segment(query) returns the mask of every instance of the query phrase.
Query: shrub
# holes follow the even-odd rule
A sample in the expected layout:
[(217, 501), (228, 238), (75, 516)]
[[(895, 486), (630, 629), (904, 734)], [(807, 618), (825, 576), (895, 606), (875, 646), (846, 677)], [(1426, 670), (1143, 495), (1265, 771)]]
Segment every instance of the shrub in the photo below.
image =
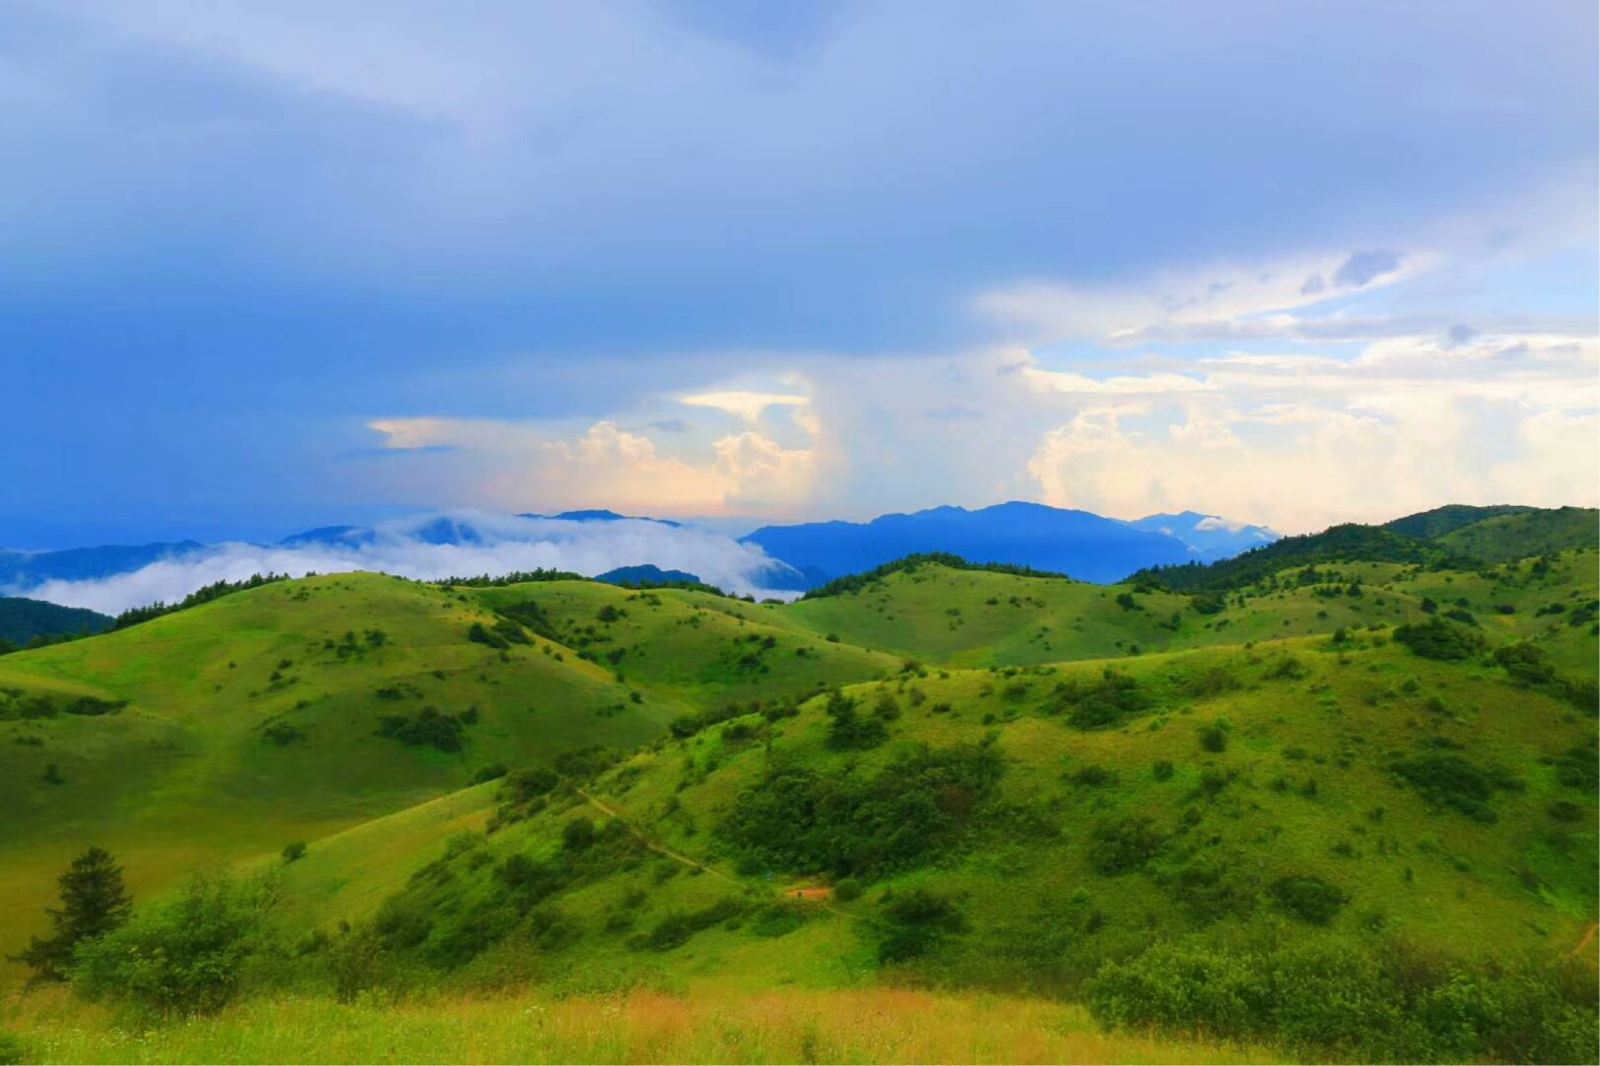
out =
[(1076, 728), (1085, 730), (1104, 729), (1118, 725), (1149, 707), (1153, 701), (1133, 678), (1107, 667), (1097, 681), (1085, 683), (1074, 680), (1058, 683), (1045, 709), (1047, 713), (1067, 712), (1067, 721)]
[(1301, 921), (1321, 925), (1328, 924), (1348, 901), (1348, 896), (1336, 886), (1313, 874), (1278, 878), (1270, 887), (1270, 891), (1282, 910)]
[(469, 641), (484, 644), (492, 648), (504, 650), (509, 647), (509, 643), (505, 637), (485, 626), (480, 622), (473, 622), (469, 628), (468, 633)]
[(868, 780), (848, 775), (823, 775), (802, 766), (776, 766), (758, 785), (742, 791), (716, 832), (760, 868), (800, 872), (831, 871), (840, 876), (864, 877), (917, 864), (927, 856), (946, 852), (965, 835), (985, 802), (994, 795), (1003, 767), (992, 747), (963, 745), (943, 750), (923, 749), (900, 756)]
[(292, 863), (304, 857), (307, 851), (307, 844), (301, 840), (287, 844), (283, 849), (281, 855), (285, 863)]
[(827, 736), (828, 747), (838, 750), (858, 750), (874, 747), (884, 742), (888, 736), (887, 726), (880, 717), (864, 717), (857, 712), (854, 701), (836, 690), (830, 695), (825, 711), (830, 721)]
[(858, 879), (846, 877), (839, 880), (834, 887), (834, 897), (841, 902), (850, 902), (860, 898), (864, 889)]
[(1085, 988), (1091, 1011), (1104, 1026), (1156, 1026), (1187, 1032), (1200, 1029), (1217, 1038), (1272, 1041), (1295, 1051), (1295, 1058), (1342, 1061), (1593, 1062), (1597, 1045), (1594, 972), (1575, 959), (1490, 960), (1481, 964), (1425, 957), (1400, 942), (1365, 944), (1329, 935), (1287, 940), (1268, 950), (1212, 946), (1194, 940), (1158, 943), (1129, 960), (1106, 962)]
[(478, 720), (475, 709), (458, 716), (446, 714), (431, 706), (422, 709), (416, 716), (386, 715), (380, 717), (376, 735), (397, 740), (407, 746), (431, 746), (442, 752), (455, 752), (461, 750), (463, 726)]
[(470, 780), (473, 785), (480, 784), (505, 777), (509, 771), (504, 763), (497, 762), (480, 768), (474, 772)]
[(1150, 819), (1143, 817), (1124, 817), (1101, 822), (1094, 830), (1090, 853), (1091, 861), (1096, 871), (1105, 876), (1115, 876), (1141, 868), (1161, 847), (1166, 838), (1154, 826)]
[(281, 747), (290, 745), (305, 740), (306, 734), (302, 729), (292, 724), (284, 722), (273, 722), (265, 726), (262, 732), (263, 738), (269, 742)]
[(1427, 752), (1408, 759), (1395, 760), (1390, 768), (1434, 805), (1453, 809), (1480, 823), (1487, 824), (1497, 820), (1497, 814), (1487, 805), (1497, 790), (1521, 790), (1522, 783), (1502, 770), (1477, 766), (1455, 752)]
[(1220, 722), (1214, 722), (1202, 727), (1199, 731), (1198, 736), (1200, 747), (1207, 752), (1218, 753), (1224, 752), (1228, 745), (1228, 732), (1224, 724)]
[(553, 770), (542, 767), (515, 770), (506, 774), (497, 796), (504, 801), (514, 803), (522, 803), (538, 797), (544, 796), (556, 788), (560, 781), (559, 777)]
[(564, 849), (568, 851), (583, 851), (592, 846), (597, 838), (597, 832), (594, 822), (588, 818), (580, 816), (569, 821), (563, 826), (562, 839)]
[(1408, 647), (1413, 653), (1425, 658), (1450, 661), (1470, 658), (1482, 650), (1485, 641), (1479, 636), (1435, 616), (1424, 623), (1408, 623), (1397, 627), (1394, 632), (1394, 639)]
[(250, 956), (272, 949), (263, 922), (275, 898), (268, 881), (236, 882), (225, 876), (201, 877), (193, 879), (177, 898), (139, 912), (127, 924), (79, 948), (73, 976), (76, 987), (91, 999), (106, 998), (122, 1000), (164, 1013), (215, 1011), (234, 995)]
[(958, 908), (947, 899), (922, 888), (917, 888), (908, 892), (897, 894), (887, 900), (879, 911), (884, 927), (877, 953), (880, 963), (900, 962), (927, 954), (945, 940), (947, 936), (962, 932), (965, 928), (965, 920)]

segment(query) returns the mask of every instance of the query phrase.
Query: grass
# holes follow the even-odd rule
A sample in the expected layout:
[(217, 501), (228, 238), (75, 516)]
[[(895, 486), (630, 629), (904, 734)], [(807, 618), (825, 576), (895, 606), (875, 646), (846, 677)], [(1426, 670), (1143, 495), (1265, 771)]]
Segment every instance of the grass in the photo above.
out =
[(396, 1063), (445, 1060), (466, 1063), (774, 1063), (819, 1062), (904, 1063), (1244, 1063), (1278, 1061), (1266, 1050), (1198, 1040), (1102, 1032), (1080, 1007), (1037, 999), (993, 996), (961, 996), (883, 988), (836, 991), (773, 991), (750, 994), (711, 989), (674, 994), (641, 990), (618, 996), (555, 999), (531, 991), (502, 996), (434, 996), (392, 1003), (373, 1000), (348, 1006), (317, 998), (263, 998), (230, 1007), (218, 1015), (160, 1026), (120, 1025), (113, 1014), (54, 994), (13, 1001), (3, 1017), (21, 1041), (30, 1061), (84, 1063)]
[[(638, 1060), (757, 1061), (1250, 1061), (1254, 1050), (1099, 1032), (1071, 999), (1101, 964), (1171, 940), (1253, 946), (1309, 930), (1272, 887), (1313, 878), (1340, 899), (1316, 930), (1358, 947), (1397, 937), (1442, 957), (1572, 951), (1597, 913), (1596, 795), (1564, 778), (1562, 760), (1595, 747), (1595, 718), (1558, 685), (1521, 686), (1489, 653), (1450, 663), (1420, 658), (1387, 637), (1394, 625), (1461, 610), (1491, 650), (1515, 639), (1535, 642), (1565, 679), (1595, 677), (1595, 551), (1587, 548), (1460, 573), (1387, 563), (1341, 563), (1281, 572), (1201, 611), (1184, 595), (928, 565), (892, 574), (858, 591), (780, 607), (673, 589), (638, 592), (579, 580), (452, 590), (359, 573), (272, 584), (99, 637), (0, 658), (0, 777), (19, 786), (0, 791), (0, 952), (11, 954), (42, 929), (56, 874), (89, 842), (111, 848), (146, 902), (202, 867), (281, 871), (277, 921), (290, 939), (368, 922), (391, 899), (428, 917), (422, 944), (395, 951), (428, 973), (406, 1000), (339, 1003), (270, 986), (212, 1018), (125, 1029), (117, 1016), (52, 993), (11, 1001), (5, 1024), (46, 1061)], [(764, 869), (718, 829), (774, 767), (799, 767), (844, 797), (910, 751), (989, 746), (1005, 766), (994, 795), (934, 855), (865, 873), (860, 895), (778, 905), (785, 891), (830, 888), (839, 869)], [(480, 767), (549, 765), (561, 752), (597, 744), (629, 754), (580, 790), (557, 788), (543, 808), (497, 825), (498, 783), (469, 784)], [(922, 891), (949, 902), (960, 917), (904, 962), (879, 964), (898, 900)], [(378, 736), (379, 716), (420, 712), (475, 713), (458, 752)], [(887, 705), (887, 742), (855, 751), (829, 746), (825, 690), (838, 685), (868, 718)], [(509, 906), (498, 870), (511, 858), (579, 871), (534, 905)], [(606, 848), (572, 860), (562, 838), (574, 818), (592, 819)], [(115, 713), (23, 716), (40, 696), (61, 706), (86, 698), (117, 705)], [(1110, 672), (1129, 680), (1137, 698), (1084, 714)], [(1496, 784), (1452, 804), (1461, 765)], [(667, 723), (709, 712), (720, 721), (676, 738)], [(514, 636), (503, 649), (468, 638), (473, 624)], [(284, 864), (282, 846), (304, 840), (306, 856)], [(899, 992), (887, 985), (930, 985), (957, 992)], [(507, 631), (502, 611), (531, 624)]]

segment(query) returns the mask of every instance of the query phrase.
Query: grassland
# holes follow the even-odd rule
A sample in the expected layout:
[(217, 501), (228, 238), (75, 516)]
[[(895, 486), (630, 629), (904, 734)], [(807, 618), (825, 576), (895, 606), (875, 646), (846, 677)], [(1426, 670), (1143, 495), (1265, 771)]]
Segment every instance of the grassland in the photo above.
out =
[[(1283, 1020), (1194, 1043), (1143, 1037), (1108, 992), (1165, 948), (1271, 968), (1293, 946), (1318, 963), (1382, 969), (1398, 949), (1441, 974), (1459, 962), (1590, 959), (1596, 906), (1595, 549), (1570, 550), (1465, 569), (1358, 560), (1295, 566), (1204, 596), (921, 564), (843, 594), (763, 606), (682, 588), (638, 592), (580, 580), (447, 589), (364, 574), (271, 584), (99, 637), (0, 657), (0, 777), (20, 784), (0, 797), (0, 948), (11, 953), (41, 929), (55, 874), (88, 842), (112, 848), (141, 899), (158, 900), (196, 869), (224, 867), (274, 880), (273, 943), (245, 998), (218, 1015), (154, 1027), (54, 993), (12, 999), (6, 1020), (34, 1055), (56, 1061), (554, 1060), (1175, 1061), (1357, 1053), (1342, 1036), (1292, 1034)], [(1395, 627), (1446, 619), (1476, 647), (1458, 660), (1429, 659), (1393, 638)], [(1537, 648), (1535, 671), (1492, 653), (1509, 645)], [(474, 783), (507, 767), (560, 770)], [(306, 840), (305, 858), (284, 864), (279, 848)], [(1457, 1056), (1519, 1057), (1462, 1044)], [(421, 741), (406, 731), (434, 709)]]
[(391, 1003), (375, 999), (347, 1005), (320, 998), (262, 998), (231, 1007), (220, 1014), (158, 1026), (121, 1026), (113, 1013), (54, 994), (37, 994), (3, 1020), (29, 1035), (22, 1046), (31, 1061), (71, 1063), (320, 1062), (341, 1063), (405, 1063), (441, 1059), (465, 1063), (602, 1063), (629, 1062), (760, 1063), (827, 1062), (922, 1063), (1268, 1063), (1277, 1061), (1269, 1051), (1215, 1041), (1104, 1033), (1081, 1007), (1046, 1000), (986, 995), (939, 995), (911, 989), (756, 992), (635, 990), (621, 996), (554, 998), (535, 992), (470, 996), (422, 996)]

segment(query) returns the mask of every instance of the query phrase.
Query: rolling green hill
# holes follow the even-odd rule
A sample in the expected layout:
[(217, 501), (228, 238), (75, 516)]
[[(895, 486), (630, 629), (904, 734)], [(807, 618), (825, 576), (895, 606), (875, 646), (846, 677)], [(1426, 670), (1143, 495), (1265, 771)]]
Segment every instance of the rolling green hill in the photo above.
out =
[(1600, 544), (1600, 512), (1583, 508), (1544, 509), (1510, 506), (1474, 507), (1452, 505), (1398, 519), (1382, 526), (1341, 524), (1317, 534), (1289, 537), (1220, 562), (1156, 568), (1133, 575), (1130, 580), (1145, 580), (1179, 592), (1221, 592), (1256, 583), (1285, 568), (1336, 562), (1392, 562), (1462, 570), (1564, 551), (1593, 548)]
[(0, 597), (0, 654), (42, 638), (46, 639), (76, 636), (80, 634), (101, 632), (111, 626), (112, 618), (87, 609), (65, 607), (43, 601), (20, 597)]
[[(358, 997), (379, 990), (526, 988), (578, 998), (636, 988), (737, 996), (764, 989), (817, 996), (909, 985), (1077, 1002), (1090, 1029), (1154, 1025), (1236, 1042), (1209, 1054), (1480, 1059), (1568, 1057), (1593, 1030), (1571, 1006), (1594, 982), (1583, 946), (1596, 912), (1596, 549), (1572, 548), (1460, 569), (1439, 565), (1455, 549), (1395, 550), (1402, 533), (1352, 533), (1339, 552), (1265, 556), (1185, 595), (1145, 580), (1109, 587), (920, 559), (788, 605), (755, 604), (688, 588), (630, 589), (570, 578), (438, 587), (365, 573), (273, 582), (96, 637), (0, 657), (0, 778), (18, 785), (0, 793), (0, 951), (12, 954), (43, 929), (56, 874), (90, 842), (114, 851), (143, 906), (133, 937), (193, 871), (225, 867), (271, 880), (275, 899), (237, 995)], [(1498, 523), (1549, 519), (1532, 512), (1488, 517), (1441, 534), (1491, 543)], [(21, 1013), (24, 1040), (64, 1040), (62, 1015)], [(283, 1047), (251, 1029), (265, 1059)], [(305, 856), (285, 863), (279, 850), (298, 840)], [(1227, 986), (1231, 1009), (1200, 989)]]

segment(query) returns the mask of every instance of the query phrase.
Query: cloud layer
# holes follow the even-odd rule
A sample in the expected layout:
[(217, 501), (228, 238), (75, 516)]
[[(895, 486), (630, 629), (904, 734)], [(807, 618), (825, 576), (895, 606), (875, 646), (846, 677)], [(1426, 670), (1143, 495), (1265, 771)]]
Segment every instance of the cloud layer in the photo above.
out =
[(376, 527), (369, 542), (356, 544), (320, 543), (288, 547), (231, 543), (157, 562), (136, 571), (94, 581), (53, 581), (5, 592), (110, 613), (159, 601), (172, 602), (207, 584), (271, 572), (292, 574), (375, 571), (423, 580), (554, 568), (593, 576), (621, 566), (652, 563), (664, 569), (684, 570), (735, 594), (788, 598), (794, 594), (763, 589), (762, 577), (782, 568), (758, 549), (709, 531), (638, 520), (583, 522), (526, 518), (477, 512), (459, 512), (444, 516), (467, 530), (474, 543), (432, 544), (418, 535), (440, 516), (421, 516)]

